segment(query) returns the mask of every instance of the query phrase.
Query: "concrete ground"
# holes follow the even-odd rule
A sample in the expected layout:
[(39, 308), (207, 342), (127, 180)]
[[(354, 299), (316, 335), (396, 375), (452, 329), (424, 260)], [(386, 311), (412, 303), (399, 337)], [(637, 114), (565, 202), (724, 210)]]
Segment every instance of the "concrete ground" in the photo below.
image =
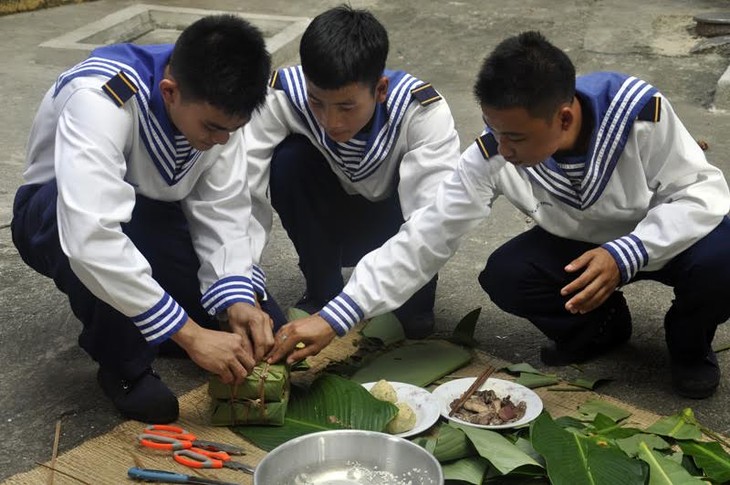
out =
[[(480, 61), (500, 39), (527, 29), (538, 29), (569, 53), (581, 73), (596, 70), (619, 70), (637, 75), (658, 86), (669, 99), (695, 137), (709, 142), (708, 158), (730, 175), (729, 113), (711, 109), (715, 84), (729, 63), (723, 52), (688, 53), (698, 39), (692, 37), (692, 15), (728, 9), (723, 0), (533, 0), (484, 2), (480, 0), (355, 0), (352, 5), (371, 9), (389, 29), (391, 40), (389, 67), (404, 69), (434, 84), (450, 103), (465, 148), (481, 130), (480, 114), (470, 91)], [(71, 54), (39, 45), (138, 2), (101, 0), (0, 18), (0, 161), (0, 369), (0, 480), (50, 458), (56, 420), (62, 419), (61, 452), (114, 427), (120, 420), (95, 383), (95, 366), (75, 343), (81, 324), (74, 318), (63, 295), (47, 280), (23, 265), (11, 242), (9, 227), (13, 195), (21, 180), (25, 156), (24, 147), (34, 112), (42, 96), (60, 72), (83, 53)], [(699, 402), (678, 398), (670, 390), (662, 320), (672, 298), (671, 290), (655, 283), (637, 283), (625, 289), (635, 321), (634, 336), (628, 346), (581, 367), (590, 376), (614, 378), (599, 391), (666, 416), (691, 406), (700, 420), (715, 431), (730, 433), (730, 411), (725, 404), (730, 396), (730, 352), (718, 355), (725, 375), (716, 396)], [(526, 321), (505, 314), (492, 305), (475, 280), (489, 253), (509, 238), (529, 227), (530, 221), (504, 201), (498, 201), (492, 217), (468, 236), (457, 256), (442, 270), (436, 308), (439, 330), (449, 331), (459, 318), (475, 307), (483, 307), (477, 335), (482, 350), (511, 362), (527, 362), (544, 369), (537, 356), (545, 338)], [(149, 0), (150, 4), (310, 17), (339, 2), (335, 0), (249, 0), (244, 4), (235, 0)], [(304, 289), (291, 245), (278, 227), (264, 264), (272, 292), (284, 306), (292, 304)], [(156, 368), (176, 392), (183, 393), (205, 382), (205, 374), (189, 361), (160, 360)], [(716, 344), (730, 343), (730, 332), (724, 325), (718, 332)], [(569, 377), (580, 371), (574, 368), (547, 369)], [(292, 55), (280, 63), (296, 63)]]

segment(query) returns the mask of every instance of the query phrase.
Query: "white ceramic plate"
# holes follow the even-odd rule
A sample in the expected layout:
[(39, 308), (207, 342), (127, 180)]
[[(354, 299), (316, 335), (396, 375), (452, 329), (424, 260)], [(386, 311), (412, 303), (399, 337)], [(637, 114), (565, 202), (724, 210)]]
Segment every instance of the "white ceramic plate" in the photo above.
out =
[(451, 402), (458, 398), (469, 388), (476, 378), (471, 377), (452, 380), (441, 385), (433, 390), (433, 394), (439, 401), (440, 412), (443, 417), (456, 423), (479, 428), (492, 429), (506, 429), (524, 425), (532, 421), (541, 413), (543, 406), (541, 398), (532, 390), (519, 384), (506, 380), (494, 378), (489, 378), (478, 390), (492, 389), (500, 399), (511, 395), (511, 401), (516, 404), (520, 401), (526, 401), (526, 413), (521, 419), (510, 423), (498, 425), (481, 425), (470, 423), (449, 415)]
[[(393, 382), (389, 381), (397, 393), (398, 400), (407, 403), (414, 411), (416, 415), (416, 422), (414, 428), (408, 431), (394, 435), (402, 438), (413, 436), (426, 430), (432, 426), (440, 417), (440, 410), (439, 401), (428, 391), (420, 387), (405, 383)], [(369, 391), (375, 384), (375, 382), (363, 383), (362, 386)]]

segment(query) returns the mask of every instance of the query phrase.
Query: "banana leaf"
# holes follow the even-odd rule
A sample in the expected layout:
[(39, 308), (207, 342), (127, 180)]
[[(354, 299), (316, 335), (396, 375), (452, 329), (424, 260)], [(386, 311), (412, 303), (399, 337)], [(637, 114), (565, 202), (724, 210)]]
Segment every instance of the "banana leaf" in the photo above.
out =
[(620, 421), (630, 416), (630, 412), (623, 409), (608, 402), (598, 399), (587, 401), (577, 409), (581, 419), (589, 421), (594, 421), (599, 413), (610, 418), (616, 422)]
[(267, 364), (263, 363), (257, 365), (244, 381), (236, 386), (225, 384), (221, 382), (218, 376), (211, 376), (208, 385), (208, 394), (215, 399), (222, 400), (259, 400), (263, 398), (265, 403), (282, 401), (289, 388), (289, 369), (283, 364)]
[(478, 307), (470, 312), (464, 317), (461, 320), (456, 326), (449, 341), (456, 344), (472, 348), (477, 346), (478, 344), (474, 337), (476, 325), (478, 321), (482, 308), (483, 307)]
[(557, 377), (546, 375), (528, 373), (522, 372), (515, 382), (531, 389), (548, 386), (554, 385), (558, 383), (559, 381)]
[(702, 436), (702, 432), (697, 424), (691, 411), (688, 414), (688, 410), (685, 410), (681, 413), (670, 417), (662, 418), (647, 428), (647, 432), (680, 440), (699, 440)]
[(266, 403), (262, 406), (260, 402), (248, 400), (220, 400), (214, 399), (212, 403), (211, 424), (215, 426), (222, 426), (263, 424), (271, 426), (279, 426), (283, 425), (287, 410), (288, 400), (285, 396), (280, 402), (272, 402)]
[(629, 456), (634, 457), (638, 456), (641, 442), (642, 443), (646, 444), (650, 449), (663, 450), (669, 449), (671, 445), (658, 436), (649, 434), (639, 433), (630, 437), (616, 440), (616, 445)]
[(476, 456), (476, 452), (463, 431), (454, 427), (447, 423), (440, 423), (434, 432), (435, 436), (419, 437), (413, 439), (412, 441), (430, 452), (441, 463), (448, 462), (472, 456)]
[(639, 457), (649, 465), (650, 470), (649, 481), (649, 485), (701, 485), (705, 483), (698, 478), (694, 477), (685, 469), (679, 464), (670, 459), (663, 456), (657, 452), (652, 450), (643, 442), (639, 449)]
[(299, 319), (308, 317), (310, 314), (298, 308), (294, 307), (290, 307), (287, 312), (287, 321), (290, 322)]
[(644, 485), (648, 474), (647, 467), (641, 462), (630, 458), (616, 448), (602, 447), (583, 436), (561, 429), (547, 413), (542, 413), (532, 424), (530, 429), (532, 445), (545, 459), (549, 478), (553, 485), (591, 484), (596, 485)]
[(265, 451), (269, 451), (279, 445), (293, 438), (315, 432), (332, 429), (358, 429), (384, 432), (387, 424), (397, 415), (397, 407), (391, 403), (376, 399), (359, 384), (332, 374), (323, 374), (316, 379), (308, 389), (292, 388), (289, 404), (283, 426), (278, 427), (268, 426), (236, 426), (231, 429)]
[(528, 467), (533, 467), (542, 468), (542, 466), (530, 456), (521, 450), (499, 433), (490, 430), (458, 425), (457, 428), (464, 432), (479, 454), (486, 459), (502, 474), (506, 475), (519, 468)]
[(422, 387), (429, 385), (438, 379), (467, 364), (471, 359), (471, 353), (467, 350), (454, 344), (440, 340), (425, 340), (406, 344), (401, 347), (386, 352), (368, 363), (355, 372), (351, 379), (358, 383), (375, 382), (382, 379), (394, 382), (403, 382)]
[(371, 318), (365, 325), (361, 332), (363, 336), (380, 340), (385, 347), (405, 340), (405, 334), (401, 323), (393, 313), (384, 313), (386, 314)]
[(524, 363), (513, 364), (505, 368), (506, 371), (512, 374), (517, 375), (521, 373), (527, 373), (541, 375), (548, 375), (552, 377), (557, 377), (551, 374), (546, 374), (537, 370), (533, 366), (528, 363)]
[(445, 480), (456, 480), (476, 485), (482, 485), (484, 476), (490, 464), (484, 459), (480, 457), (469, 457), (442, 466)]
[(730, 456), (722, 447), (718, 442), (704, 442), (682, 441), (678, 443), (684, 454), (692, 456), (697, 466), (703, 470), (706, 476), (716, 483), (726, 483), (730, 482)]

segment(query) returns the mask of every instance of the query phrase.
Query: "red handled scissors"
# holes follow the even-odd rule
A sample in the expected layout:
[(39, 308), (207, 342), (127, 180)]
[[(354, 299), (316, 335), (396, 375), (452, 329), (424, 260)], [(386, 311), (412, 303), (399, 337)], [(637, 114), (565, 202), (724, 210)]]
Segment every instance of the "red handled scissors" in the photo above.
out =
[(250, 474), (254, 474), (255, 468), (239, 462), (231, 461), (231, 457), (228, 453), (220, 451), (216, 452), (193, 447), (194, 448), (178, 450), (174, 452), (174, 459), (179, 463), (192, 468), (200, 468), (211, 469), (228, 468), (245, 472)]
[(143, 433), (138, 436), (139, 444), (150, 448), (175, 451), (196, 448), (211, 452), (224, 452), (228, 455), (244, 455), (245, 451), (242, 448), (216, 442), (202, 440), (198, 440), (195, 435), (178, 426), (166, 425), (151, 425), (146, 427)]

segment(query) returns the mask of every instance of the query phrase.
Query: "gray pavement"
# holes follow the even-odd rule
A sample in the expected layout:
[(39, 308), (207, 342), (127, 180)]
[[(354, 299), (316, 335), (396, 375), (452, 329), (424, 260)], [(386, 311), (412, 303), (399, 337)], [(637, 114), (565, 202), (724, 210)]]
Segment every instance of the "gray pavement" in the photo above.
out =
[[(729, 114), (711, 108), (716, 83), (729, 63), (724, 52), (688, 53), (698, 39), (692, 37), (692, 15), (728, 9), (723, 0), (530, 0), (510, 1), (362, 0), (351, 4), (371, 9), (389, 29), (391, 40), (389, 67), (402, 68), (434, 84), (450, 103), (465, 148), (481, 130), (480, 115), (471, 93), (472, 82), (482, 58), (502, 38), (527, 29), (539, 29), (570, 54), (580, 73), (595, 70), (618, 70), (637, 75), (661, 88), (695, 137), (709, 142), (708, 157), (730, 175)], [(67, 450), (90, 438), (106, 432), (121, 421), (95, 384), (95, 366), (75, 343), (81, 324), (73, 317), (63, 295), (50, 282), (24, 266), (11, 243), (9, 227), (13, 195), (21, 180), (27, 135), (34, 112), (45, 90), (65, 67), (84, 57), (84, 53), (39, 46), (48, 41), (140, 2), (103, 0), (0, 18), (0, 177), (0, 386), (0, 480), (50, 458), (55, 422), (62, 418), (61, 451)], [(671, 290), (652, 282), (627, 286), (626, 293), (635, 321), (634, 337), (628, 346), (581, 367), (586, 374), (615, 379), (599, 391), (660, 414), (672, 414), (691, 406), (701, 421), (718, 432), (730, 433), (730, 411), (725, 404), (730, 396), (730, 352), (719, 356), (725, 375), (717, 395), (704, 401), (681, 400), (670, 392), (662, 320), (672, 298)], [(458, 255), (441, 272), (436, 308), (439, 331), (449, 331), (459, 318), (475, 307), (483, 307), (477, 334), (482, 350), (512, 362), (526, 361), (544, 370), (537, 353), (546, 339), (526, 321), (500, 312), (480, 289), (475, 279), (492, 250), (529, 226), (530, 221), (504, 201), (498, 201), (492, 216), (467, 237)], [(166, 7), (202, 8), (310, 18), (338, 1), (233, 0), (146, 1)], [(304, 289), (292, 247), (278, 226), (264, 263), (272, 291), (284, 307), (293, 303)], [(183, 393), (205, 382), (205, 374), (186, 360), (159, 360), (157, 369), (176, 392)], [(716, 338), (717, 344), (730, 343), (730, 331), (723, 325)], [(281, 64), (297, 62), (291, 51), (282, 50), (277, 60)], [(569, 377), (580, 371), (574, 368), (548, 369)]]

